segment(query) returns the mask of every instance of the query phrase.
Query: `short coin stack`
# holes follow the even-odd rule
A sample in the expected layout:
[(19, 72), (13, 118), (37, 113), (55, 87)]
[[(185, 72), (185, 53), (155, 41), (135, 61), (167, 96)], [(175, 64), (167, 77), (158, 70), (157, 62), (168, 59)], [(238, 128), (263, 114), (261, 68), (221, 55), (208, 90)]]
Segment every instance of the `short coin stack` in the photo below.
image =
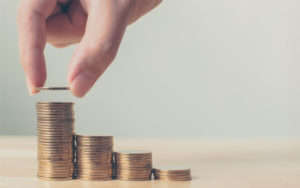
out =
[(136, 150), (130, 151), (132, 150), (119, 150), (121, 151), (116, 151), (114, 152), (115, 160), (115, 175), (116, 179), (123, 180), (131, 180), (135, 181), (144, 180), (150, 180), (151, 178), (152, 164), (152, 154), (151, 152)]
[(191, 173), (189, 168), (183, 167), (163, 167), (159, 168), (154, 168), (153, 170), (154, 178), (157, 179), (163, 180), (180, 181), (186, 181), (191, 180)]
[(73, 178), (74, 168), (74, 162), (73, 164), (74, 157), (73, 153), (74, 139), (74, 128), (73, 107), (73, 103), (55, 102), (38, 102), (36, 106), (37, 111), (37, 115), (38, 123), (37, 121), (38, 143), (38, 177), (42, 179), (53, 180), (65, 180)]
[(77, 175), (76, 175), (78, 179), (89, 180), (111, 180), (113, 177), (113, 162), (112, 158), (113, 144), (113, 136), (90, 136), (76, 135), (76, 140), (77, 144), (76, 149), (77, 161)]

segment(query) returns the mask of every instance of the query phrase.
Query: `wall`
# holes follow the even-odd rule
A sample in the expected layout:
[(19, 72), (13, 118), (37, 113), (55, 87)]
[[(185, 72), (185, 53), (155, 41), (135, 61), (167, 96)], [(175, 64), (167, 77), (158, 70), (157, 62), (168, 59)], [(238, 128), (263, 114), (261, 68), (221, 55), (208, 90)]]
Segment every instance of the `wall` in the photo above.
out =
[[(225, 138), (295, 137), (300, 136), (299, 117), (300, 93), (299, 86), (300, 60), (299, 46), (300, 25), (299, 1), (293, 0), (187, 0), (166, 0), (156, 9), (128, 28), (116, 59), (88, 95), (82, 99), (77, 99), (67, 92), (43, 92), (31, 98), (27, 93), (23, 71), (19, 62), (16, 20), (17, 1), (1, 0), (0, 5), (0, 61), (0, 134), (19, 134), (30, 135), (35, 134), (35, 103), (42, 100), (57, 101), (75, 101), (76, 129), (78, 133), (122, 136), (127, 137), (176, 137)], [(48, 72), (47, 86), (63, 86), (67, 84), (66, 74), (69, 61), (76, 45), (63, 49), (56, 49), (48, 45), (45, 50)]]

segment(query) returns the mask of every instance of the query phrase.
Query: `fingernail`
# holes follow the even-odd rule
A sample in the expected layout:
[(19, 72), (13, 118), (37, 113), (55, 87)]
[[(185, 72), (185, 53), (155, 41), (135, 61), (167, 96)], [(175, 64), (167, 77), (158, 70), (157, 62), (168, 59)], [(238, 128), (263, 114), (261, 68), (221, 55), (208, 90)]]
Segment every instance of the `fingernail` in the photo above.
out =
[(32, 96), (34, 95), (34, 89), (30, 88), (28, 89), (29, 91), (29, 95)]
[(29, 95), (32, 96), (37, 93), (40, 91), (35, 88), (37, 87), (33, 87), (28, 84), (27, 83)]
[(31, 87), (30, 96), (31, 96), (40, 92), (36, 87), (32, 88)]
[(85, 70), (78, 74), (72, 82), (70, 87), (72, 92), (75, 96), (80, 98), (85, 96), (86, 93), (90, 90), (94, 83), (96, 79), (95, 75), (91, 73), (90, 72)]

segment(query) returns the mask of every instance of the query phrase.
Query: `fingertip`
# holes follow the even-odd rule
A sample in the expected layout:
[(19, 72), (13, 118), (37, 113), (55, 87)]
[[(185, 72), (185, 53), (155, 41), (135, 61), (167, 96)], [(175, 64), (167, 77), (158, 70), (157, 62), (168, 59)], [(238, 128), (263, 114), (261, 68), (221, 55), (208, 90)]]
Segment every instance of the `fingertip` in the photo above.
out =
[(78, 98), (83, 98), (85, 95), (85, 93), (81, 93), (79, 92), (75, 89), (71, 87), (71, 91), (74, 96)]
[(26, 83), (28, 92), (30, 96), (32, 96), (38, 93), (40, 91), (36, 89), (38, 88), (33, 85), (28, 77), (26, 77)]
[(30, 96), (32, 96), (40, 92), (40, 90), (36, 88), (40, 87), (44, 87), (43, 86), (46, 80), (46, 71), (43, 67), (42, 69), (38, 68), (32, 68), (34, 69), (26, 73), (26, 83), (28, 91)]
[(32, 86), (28, 86), (28, 91), (30, 96), (32, 96), (40, 92), (37, 88)]
[(31, 96), (32, 96), (40, 92), (39, 90), (35, 89), (33, 90), (32, 91)]
[(75, 96), (79, 98), (83, 98), (90, 89), (91, 89), (97, 78), (97, 77), (90, 72), (86, 70), (85, 70), (81, 72), (73, 79), (73, 80), (70, 86), (71, 91), (73, 94)]

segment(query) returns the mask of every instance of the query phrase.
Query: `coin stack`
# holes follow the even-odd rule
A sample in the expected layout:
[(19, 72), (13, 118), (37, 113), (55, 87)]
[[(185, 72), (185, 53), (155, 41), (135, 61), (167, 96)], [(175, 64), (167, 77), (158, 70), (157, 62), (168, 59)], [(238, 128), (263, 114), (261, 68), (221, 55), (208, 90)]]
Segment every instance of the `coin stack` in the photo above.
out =
[(73, 103), (57, 102), (38, 102), (36, 105), (38, 122), (37, 123), (38, 145), (38, 176), (40, 179), (55, 180), (65, 180), (73, 178), (74, 166), (73, 160), (74, 160), (73, 150), (74, 142), (74, 128), (73, 107)]
[(191, 171), (189, 168), (181, 167), (162, 167), (160, 168), (155, 168), (153, 169), (154, 179), (166, 180), (175, 181), (186, 181), (191, 180)]
[(76, 139), (77, 147), (76, 145), (77, 165), (77, 175), (76, 175), (78, 179), (89, 180), (111, 180), (113, 177), (113, 161), (112, 157), (113, 145), (113, 136), (90, 136), (76, 135)]
[(133, 150), (134, 151), (126, 150), (119, 150), (121, 151), (116, 151), (114, 152), (115, 160), (115, 175), (116, 179), (123, 180), (131, 180), (135, 181), (144, 180), (150, 180), (151, 178), (152, 164), (152, 153), (147, 151)]

